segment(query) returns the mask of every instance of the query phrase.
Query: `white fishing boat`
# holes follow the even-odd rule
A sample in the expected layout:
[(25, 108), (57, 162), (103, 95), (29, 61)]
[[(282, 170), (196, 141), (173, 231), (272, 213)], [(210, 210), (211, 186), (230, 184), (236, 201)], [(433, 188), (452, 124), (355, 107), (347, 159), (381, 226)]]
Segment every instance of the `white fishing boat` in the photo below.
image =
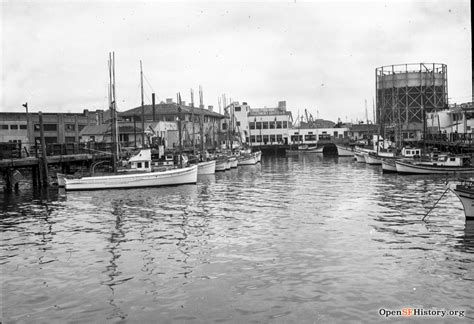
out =
[(360, 151), (356, 151), (358, 150), (354, 151), (354, 157), (356, 160), (356, 162), (361, 163), (365, 163), (365, 159), (364, 156), (369, 153)]
[(230, 167), (231, 168), (237, 168), (238, 164), (238, 162), (237, 157), (233, 156), (228, 159)]
[(200, 162), (198, 164), (198, 175), (213, 174), (215, 173), (216, 169), (216, 160), (212, 160), (208, 161)]
[(324, 149), (324, 146), (319, 147), (315, 146), (313, 147), (308, 147), (308, 149), (304, 152), (311, 153), (317, 153), (322, 154)]
[(455, 156), (445, 155), (439, 155), (439, 156), (429, 161), (421, 161), (397, 160), (396, 163), (397, 173), (416, 174), (438, 174), (461, 173), (474, 173), (474, 168), (471, 161), (472, 157), (468, 155), (459, 155)]
[(366, 154), (363, 156), (366, 164), (373, 165), (381, 165), (382, 163), (382, 157), (378, 156), (376, 153), (368, 153), (370, 154)]
[(417, 148), (404, 147), (403, 149), (402, 147), (401, 155), (396, 157), (396, 158), (387, 157), (382, 159), (382, 171), (385, 173), (396, 173), (397, 171), (396, 165), (395, 161), (398, 159), (406, 159), (404, 160), (418, 158), (421, 156), (421, 149)]
[(474, 220), (474, 178), (470, 179), (459, 179), (458, 184), (456, 184), (454, 188), (450, 188), (460, 200), (463, 206), (466, 220)]
[(215, 171), (225, 171), (227, 168), (228, 162), (226, 157), (220, 156), (222, 157), (218, 157), (217, 161), (216, 159)]
[(71, 179), (65, 178), (65, 188), (67, 191), (90, 190), (110, 189), (133, 188), (147, 187), (164, 186), (187, 184), (193, 184), (197, 182), (197, 165), (196, 165), (159, 172), (152, 172), (132, 174), (118, 174), (103, 176), (86, 177), (75, 179)]
[(338, 154), (338, 156), (354, 156), (354, 151), (352, 147), (348, 146), (336, 145)]
[(238, 160), (238, 164), (239, 166), (246, 165), (253, 165), (257, 163), (258, 163), (258, 157), (254, 154), (243, 154), (245, 155), (241, 155)]
[(396, 173), (397, 171), (395, 161), (396, 161), (395, 159), (387, 158), (383, 158), (382, 161), (382, 171), (385, 173)]

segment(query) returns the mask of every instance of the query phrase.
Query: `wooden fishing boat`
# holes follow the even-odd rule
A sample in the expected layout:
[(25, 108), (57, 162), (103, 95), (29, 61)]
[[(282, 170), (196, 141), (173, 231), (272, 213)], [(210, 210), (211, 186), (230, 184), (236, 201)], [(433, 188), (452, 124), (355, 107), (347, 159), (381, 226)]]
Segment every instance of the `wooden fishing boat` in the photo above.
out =
[(85, 177), (77, 179), (72, 179), (64, 178), (66, 191), (89, 190), (114, 189), (165, 186), (188, 184), (195, 184), (197, 181), (197, 165), (187, 167), (180, 168), (159, 172), (152, 172), (132, 174), (117, 174), (105, 176), (101, 176)]
[(200, 162), (196, 165), (198, 165), (198, 175), (213, 174), (215, 173), (216, 169), (216, 160), (211, 160), (209, 161)]
[(459, 179), (455, 187), (451, 189), (460, 200), (463, 206), (464, 211), (466, 220), (474, 220), (474, 178), (470, 179)]
[(238, 164), (239, 166), (246, 165), (253, 165), (257, 163), (258, 163), (258, 158), (255, 154), (251, 153), (253, 154), (245, 154), (240, 156), (238, 160)]
[(474, 173), (474, 168), (471, 161), (472, 157), (469, 155), (459, 155), (455, 156), (445, 155), (439, 155), (439, 156), (429, 161), (421, 161), (397, 160), (396, 163), (397, 172), (409, 174), (438, 174), (461, 173)]
[(354, 156), (354, 152), (353, 148), (348, 146), (336, 145), (338, 154), (338, 156)]

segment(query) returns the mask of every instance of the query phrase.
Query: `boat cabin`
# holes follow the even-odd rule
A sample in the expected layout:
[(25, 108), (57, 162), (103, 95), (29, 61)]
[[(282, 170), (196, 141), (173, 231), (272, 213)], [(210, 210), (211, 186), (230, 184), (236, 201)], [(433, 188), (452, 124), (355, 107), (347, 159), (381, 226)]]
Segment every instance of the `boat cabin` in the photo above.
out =
[(404, 148), (406, 147), (402, 148), (402, 156), (405, 157), (410, 158), (421, 157), (421, 149), (417, 148)]
[(149, 172), (152, 170), (151, 159), (151, 150), (149, 149), (143, 149), (136, 155), (131, 157), (128, 161), (129, 167), (131, 171), (144, 171)]
[(427, 162), (421, 162), (420, 164), (436, 166), (455, 167), (467, 167), (471, 166), (471, 157), (468, 155), (457, 155), (455, 156), (443, 154), (443, 155), (434, 156), (431, 161)]

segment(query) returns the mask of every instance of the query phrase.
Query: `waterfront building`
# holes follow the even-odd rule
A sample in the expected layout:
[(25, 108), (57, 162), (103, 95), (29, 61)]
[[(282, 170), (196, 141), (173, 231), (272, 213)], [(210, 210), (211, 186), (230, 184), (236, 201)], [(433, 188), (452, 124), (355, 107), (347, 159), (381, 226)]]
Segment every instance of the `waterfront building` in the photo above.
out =
[[(98, 125), (102, 123), (104, 119), (104, 110), (91, 111), (85, 110), (81, 113), (42, 113), (45, 141), (47, 144), (52, 143), (57, 143), (62, 144), (66, 143), (79, 142), (80, 132), (85, 127), (89, 125)], [(40, 130), (39, 113), (35, 112), (26, 113), (20, 112), (0, 112), (0, 142), (22, 143), (22, 147), (28, 150), (34, 145), (40, 143)]]
[[(291, 112), (286, 110), (286, 101), (280, 101), (277, 108), (252, 108), (245, 102), (241, 103), (233, 102), (227, 108), (232, 118), (228, 118), (229, 125), (238, 133), (242, 142), (246, 143), (250, 146), (271, 145), (277, 145), (288, 144), (289, 136), (288, 132), (292, 122), (292, 116)], [(223, 125), (223, 131), (227, 126)]]
[[(193, 139), (197, 149), (201, 142), (201, 125), (203, 126), (202, 133), (206, 147), (216, 147), (219, 141), (219, 127), (224, 116), (213, 111), (213, 106), (208, 106), (207, 110), (204, 106), (198, 107), (193, 107), (182, 101), (181, 108), (182, 138), (184, 148), (190, 149), (193, 145)], [(145, 105), (142, 112), (142, 107), (137, 107), (118, 113), (119, 118), (125, 122), (135, 123), (136, 126), (141, 128), (142, 118), (142, 114), (144, 115), (144, 122), (168, 122), (177, 124), (178, 116), (178, 105), (171, 99), (166, 99), (166, 101), (155, 105)], [(201, 117), (203, 120), (201, 124)]]
[(300, 145), (304, 144), (311, 145), (317, 145), (318, 142), (330, 141), (334, 142), (338, 142), (349, 141), (349, 135), (350, 131), (349, 127), (345, 126), (338, 127), (337, 125), (330, 128), (320, 128), (304, 126), (303, 127), (293, 128), (289, 129), (289, 144), (294, 145)]
[(427, 114), (427, 121), (426, 121), (428, 133), (434, 134), (438, 133), (445, 134), (450, 134), (454, 133), (461, 134), (474, 134), (474, 107), (472, 102), (468, 103), (451, 105), (448, 109), (444, 109), (432, 112)]

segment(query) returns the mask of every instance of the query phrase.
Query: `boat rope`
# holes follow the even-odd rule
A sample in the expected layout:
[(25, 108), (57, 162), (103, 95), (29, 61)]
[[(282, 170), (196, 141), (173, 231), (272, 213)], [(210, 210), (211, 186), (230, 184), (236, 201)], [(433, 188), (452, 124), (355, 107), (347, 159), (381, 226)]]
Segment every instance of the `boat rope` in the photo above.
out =
[(424, 220), (428, 215), (435, 207), (442, 198), (450, 188), (448, 187), (443, 193), (440, 197), (435, 203), (431, 209), (426, 213), (422, 219), (423, 222)]

